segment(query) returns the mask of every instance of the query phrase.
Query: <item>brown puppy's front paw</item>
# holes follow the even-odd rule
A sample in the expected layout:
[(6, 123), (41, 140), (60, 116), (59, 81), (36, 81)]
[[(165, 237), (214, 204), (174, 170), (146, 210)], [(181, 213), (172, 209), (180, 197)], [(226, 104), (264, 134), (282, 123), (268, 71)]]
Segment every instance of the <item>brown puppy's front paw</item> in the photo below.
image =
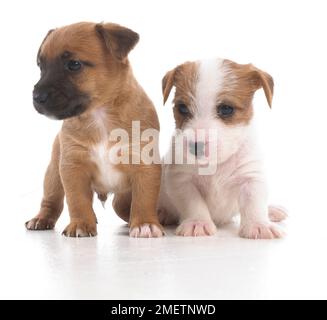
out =
[(97, 235), (97, 230), (96, 223), (92, 223), (80, 221), (78, 222), (71, 222), (65, 229), (62, 233), (64, 235), (68, 237), (92, 237)]
[(138, 226), (132, 227), (131, 226), (130, 231), (129, 233), (130, 237), (139, 238), (150, 238), (154, 237), (155, 238), (161, 237), (165, 234), (161, 226), (157, 224), (151, 223), (145, 223)]
[(52, 219), (36, 217), (26, 222), (25, 225), (26, 229), (31, 230), (50, 230), (54, 228), (56, 221)]

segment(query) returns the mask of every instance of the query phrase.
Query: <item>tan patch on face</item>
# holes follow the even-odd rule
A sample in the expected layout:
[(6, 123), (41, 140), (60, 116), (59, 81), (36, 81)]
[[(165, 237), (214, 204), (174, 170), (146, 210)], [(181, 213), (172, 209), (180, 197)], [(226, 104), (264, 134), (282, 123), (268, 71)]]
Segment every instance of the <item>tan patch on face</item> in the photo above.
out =
[(265, 91), (266, 97), (269, 105), (271, 105), (273, 90), (273, 81), (270, 75), (258, 69), (251, 64), (238, 64), (229, 60), (224, 60), (223, 66), (226, 68), (226, 73), (222, 91), (219, 93), (217, 101), (217, 107), (221, 104), (229, 105), (235, 108), (233, 116), (222, 119), (226, 124), (248, 124), (253, 116), (253, 108), (252, 103), (254, 94), (259, 88), (263, 87)]
[[(168, 72), (164, 78), (163, 81), (164, 103), (166, 101), (171, 90), (173, 85), (176, 88), (175, 95), (173, 100), (174, 106), (173, 110), (176, 124), (176, 128), (182, 128), (186, 121), (190, 119), (195, 110), (195, 97), (198, 65), (197, 62), (187, 62), (183, 64)], [(179, 112), (177, 107), (179, 104), (183, 104), (188, 107), (189, 111), (190, 111), (189, 115), (184, 115)]]
[[(253, 116), (253, 109), (252, 102), (254, 94), (258, 89), (263, 88), (269, 105), (271, 106), (273, 91), (273, 79), (269, 74), (255, 67), (251, 64), (238, 64), (229, 60), (224, 60), (217, 73), (221, 72), (223, 76), (222, 88), (217, 93), (217, 97), (215, 109), (207, 112), (214, 112), (213, 116), (218, 118), (225, 123), (229, 125), (248, 124)], [(199, 62), (186, 62), (167, 73), (163, 80), (163, 87), (164, 101), (165, 103), (173, 86), (177, 87), (176, 88), (175, 96), (173, 101), (175, 105), (173, 110), (176, 124), (176, 128), (182, 129), (186, 122), (197, 112), (196, 98), (196, 87), (198, 79), (199, 66)], [(233, 107), (235, 112), (231, 117), (220, 117), (218, 114), (218, 107), (223, 104)], [(179, 103), (187, 106), (190, 112), (188, 115), (184, 115), (179, 112), (177, 107)]]
[(252, 103), (253, 95), (256, 89), (252, 83), (249, 65), (241, 65), (233, 62), (229, 60), (224, 60), (223, 67), (226, 68), (226, 73), (221, 92), (217, 95), (217, 108), (223, 104), (228, 105), (234, 108), (234, 113), (231, 117), (221, 118), (226, 124), (236, 125), (237, 124), (247, 124), (251, 119), (253, 115), (253, 110)]

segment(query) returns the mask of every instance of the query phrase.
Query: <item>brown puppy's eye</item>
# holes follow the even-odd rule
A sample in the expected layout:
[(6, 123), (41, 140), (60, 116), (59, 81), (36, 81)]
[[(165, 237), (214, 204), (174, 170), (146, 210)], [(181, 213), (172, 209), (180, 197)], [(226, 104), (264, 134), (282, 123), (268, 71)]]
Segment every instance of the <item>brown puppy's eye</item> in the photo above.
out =
[(231, 117), (234, 113), (235, 110), (234, 107), (231, 106), (226, 104), (221, 104), (217, 107), (217, 111), (218, 115), (222, 118), (226, 118)]
[(184, 115), (185, 116), (190, 114), (188, 107), (184, 104), (181, 103), (176, 106), (180, 114)]
[(65, 65), (66, 69), (68, 69), (70, 71), (74, 72), (80, 70), (82, 66), (82, 63), (79, 61), (75, 60), (72, 60), (68, 61)]

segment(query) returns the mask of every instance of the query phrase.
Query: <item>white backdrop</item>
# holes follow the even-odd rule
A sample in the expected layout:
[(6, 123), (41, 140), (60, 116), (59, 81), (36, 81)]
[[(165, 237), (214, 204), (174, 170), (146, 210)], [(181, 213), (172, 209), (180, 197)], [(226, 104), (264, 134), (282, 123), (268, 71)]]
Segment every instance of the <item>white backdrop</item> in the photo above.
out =
[(306, 219), (318, 230), (325, 230), (322, 222), (326, 213), (325, 189), (326, 169), (327, 106), (326, 101), (327, 49), (325, 45), (327, 25), (325, 1), (214, 1), (210, 0), (192, 1), (171, 0), (157, 1), (108, 1), (60, 1), (22, 1), (0, 1), (1, 122), (0, 130), (1, 148), (1, 219), (10, 220), (15, 216), (24, 221), (36, 213), (41, 195), (43, 175), (50, 155), (51, 143), (61, 124), (39, 115), (33, 108), (31, 94), (34, 83), (38, 80), (39, 73), (36, 63), (36, 54), (41, 41), (49, 29), (79, 21), (116, 22), (131, 28), (140, 34), (141, 40), (130, 56), (135, 75), (155, 104), (160, 116), (162, 133), (162, 150), (165, 150), (165, 139), (172, 133), (173, 121), (170, 102), (162, 106), (161, 80), (166, 71), (187, 60), (217, 56), (231, 59), (241, 63), (251, 62), (271, 74), (275, 81), (275, 93), (272, 111), (267, 107), (262, 91), (258, 92), (255, 99), (256, 112), (260, 120), (261, 127), (260, 136), (264, 143), (272, 200), (289, 208), (293, 219)]

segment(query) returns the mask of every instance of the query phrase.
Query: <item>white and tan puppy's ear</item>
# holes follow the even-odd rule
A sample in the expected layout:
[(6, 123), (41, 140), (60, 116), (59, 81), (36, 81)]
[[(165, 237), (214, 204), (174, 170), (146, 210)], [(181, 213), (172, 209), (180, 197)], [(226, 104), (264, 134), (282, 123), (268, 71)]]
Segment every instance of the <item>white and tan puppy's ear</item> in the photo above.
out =
[(268, 73), (261, 70), (252, 65), (251, 66), (253, 70), (253, 78), (257, 86), (257, 89), (263, 88), (266, 98), (270, 108), (272, 107), (272, 102), (274, 86), (274, 82), (272, 77)]
[(175, 69), (168, 71), (164, 77), (163, 76), (162, 83), (163, 102), (164, 103), (164, 105), (168, 98), (175, 81), (175, 79), (176, 67)]
[(116, 59), (120, 61), (124, 61), (129, 53), (135, 46), (139, 40), (139, 35), (135, 32), (130, 29), (113, 23), (100, 23), (95, 26), (97, 32), (103, 41), (106, 47), (112, 54)]

